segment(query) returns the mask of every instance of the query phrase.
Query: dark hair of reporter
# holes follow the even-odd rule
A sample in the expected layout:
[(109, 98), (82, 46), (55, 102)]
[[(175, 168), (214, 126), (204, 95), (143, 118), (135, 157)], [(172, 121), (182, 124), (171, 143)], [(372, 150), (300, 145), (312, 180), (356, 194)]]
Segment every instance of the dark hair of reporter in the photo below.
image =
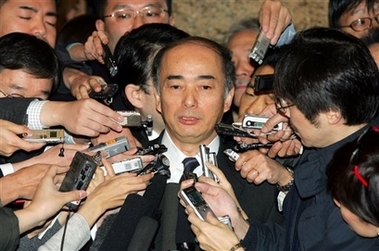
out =
[[(105, 14), (105, 10), (106, 6), (107, 5), (109, 0), (90, 0), (94, 3), (91, 4), (97, 13), (98, 16), (102, 18)], [(167, 7), (167, 11), (169, 15), (170, 17), (172, 13), (172, 0), (165, 0)]]
[(350, 126), (369, 122), (376, 117), (379, 109), (379, 73), (376, 65), (367, 47), (358, 39), (339, 30), (326, 28), (313, 28), (297, 33), (294, 41), (284, 46), (275, 70), (274, 90), (276, 95), (294, 105), (300, 110), (311, 123), (315, 123), (319, 113), (334, 110), (340, 111), (346, 125)]
[(187, 33), (168, 24), (156, 23), (143, 25), (122, 36), (116, 46), (114, 55), (116, 63), (119, 68), (118, 74), (116, 75), (115, 79), (118, 84), (126, 103), (126, 107), (134, 110), (133, 106), (126, 98), (124, 90), (127, 84), (139, 85), (142, 90), (147, 94), (151, 94), (149, 91), (148, 81), (151, 75), (152, 62), (155, 55), (159, 49), (172, 42), (185, 38), (189, 36)]
[(57, 87), (60, 74), (60, 66), (58, 58), (53, 48), (43, 40), (39, 39), (35, 36), (24, 33), (15, 32), (5, 35), (0, 38), (0, 71), (7, 69), (16, 70), (21, 69), (34, 77), (48, 79), (52, 79), (53, 83), (51, 94)]
[(329, 0), (329, 8), (328, 12), (329, 20), (329, 27), (331, 28), (335, 28), (339, 29), (341, 25), (340, 23), (340, 19), (343, 14), (351, 11), (356, 8), (359, 4), (364, 3), (366, 3), (367, 9), (370, 13), (371, 12), (375, 10), (375, 5), (376, 5), (378, 1), (376, 0)]
[(379, 137), (379, 127), (370, 127), (368, 131), (359, 139), (345, 145), (335, 152), (333, 159), (327, 167), (328, 183), (328, 188), (334, 198), (352, 212), (365, 221), (379, 227)]
[(58, 34), (56, 44), (58, 46), (67, 46), (68, 44), (78, 42), (84, 44), (87, 40), (89, 36), (91, 36), (92, 32), (96, 30), (96, 25), (95, 25), (97, 18), (96, 16), (88, 14), (84, 14), (76, 17), (66, 22), (63, 26)]

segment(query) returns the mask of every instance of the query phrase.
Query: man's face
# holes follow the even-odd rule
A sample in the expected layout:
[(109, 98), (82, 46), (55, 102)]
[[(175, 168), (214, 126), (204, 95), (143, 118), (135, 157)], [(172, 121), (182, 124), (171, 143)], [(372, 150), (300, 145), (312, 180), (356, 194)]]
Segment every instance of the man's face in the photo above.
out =
[(285, 114), (289, 119), (291, 127), (296, 135), (300, 138), (303, 145), (309, 147), (316, 147), (320, 148), (325, 147), (337, 141), (334, 136), (338, 137), (335, 130), (338, 129), (338, 126), (329, 124), (328, 113), (320, 113), (316, 119), (316, 123), (311, 123), (297, 107), (296, 105), (288, 108)]
[(231, 50), (232, 54), (232, 59), (234, 63), (235, 67), (236, 76), (235, 89), (235, 96), (233, 102), (236, 107), (240, 107), (240, 101), (241, 97), (245, 90), (248, 83), (249, 83), (251, 76), (254, 71), (254, 67), (251, 62), (249, 56), (250, 51), (256, 40), (257, 32), (250, 30), (245, 30), (237, 33), (232, 36), (228, 42), (227, 47)]
[(14, 96), (19, 95), (30, 98), (38, 98), (46, 100), (49, 96), (51, 91), (52, 85), (52, 79), (45, 79), (37, 78), (21, 69), (15, 70), (5, 69), (0, 72), (0, 89), (2, 93), (0, 93), (0, 97), (7, 95), (11, 95), (15, 94)]
[(13, 32), (20, 32), (33, 35), (47, 42), (50, 46), (54, 47), (56, 38), (56, 27), (57, 18), (56, 5), (54, 0), (7, 0), (0, 8), (0, 37)]
[(226, 98), (224, 98), (224, 82), (225, 78), (222, 69), (220, 57), (212, 50), (202, 45), (194, 44), (185, 44), (176, 47), (168, 51), (163, 58), (161, 64), (161, 73), (159, 77), (160, 85), (160, 96), (156, 94), (157, 110), (161, 113), (166, 125), (167, 130), (175, 144), (179, 147), (188, 144), (208, 144), (213, 140), (216, 135), (214, 128), (216, 124), (220, 121), (224, 112), (229, 110), (233, 96), (233, 90), (229, 92)]
[[(369, 13), (366, 4), (363, 2), (360, 4), (354, 9), (348, 12), (343, 13), (340, 18), (340, 25), (343, 26), (348, 26), (352, 24), (354, 22), (360, 19), (367, 18), (371, 18), (372, 20), (372, 24), (371, 28), (379, 27), (379, 23), (375, 20), (375, 16), (379, 14), (379, 4), (377, 4), (374, 8), (374, 12)], [(368, 29), (364, 31), (356, 31), (349, 27), (343, 27), (342, 30), (358, 38), (361, 38), (367, 35), (369, 31), (369, 29)], [(361, 21), (364, 22), (370, 22), (368, 21)]]
[(270, 104), (274, 104), (273, 95), (271, 94), (256, 94), (254, 90), (254, 83), (256, 74), (257, 75), (271, 74), (275, 73), (273, 67), (267, 65), (263, 65), (258, 68), (255, 72), (245, 91), (242, 95), (239, 110), (239, 117), (242, 118), (246, 114), (260, 114), (265, 107)]
[[(98, 30), (105, 31), (108, 36), (109, 40), (109, 44), (108, 45), (111, 51), (113, 52), (116, 45), (121, 36), (133, 29), (137, 28), (144, 24), (149, 23), (167, 23), (173, 25), (174, 21), (173, 17), (170, 17), (166, 11), (162, 15), (156, 18), (145, 18), (138, 15), (133, 19), (129, 20), (125, 20), (119, 19), (115, 17), (108, 17), (104, 18), (104, 21), (100, 20), (97, 20), (96, 25)], [(148, 7), (157, 7), (162, 9), (167, 10), (167, 6), (165, 0), (135, 0), (113, 1), (109, 0), (105, 8), (105, 16), (110, 15), (117, 11), (122, 10), (129, 9), (135, 11), (139, 11), (143, 8)]]

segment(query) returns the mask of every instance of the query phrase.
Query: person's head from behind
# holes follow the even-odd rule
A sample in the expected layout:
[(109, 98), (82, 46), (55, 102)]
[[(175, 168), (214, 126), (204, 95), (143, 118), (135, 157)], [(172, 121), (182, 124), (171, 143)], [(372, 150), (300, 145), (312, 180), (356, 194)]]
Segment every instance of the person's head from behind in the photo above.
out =
[(228, 111), (232, 102), (234, 91), (234, 67), (229, 50), (213, 41), (204, 38), (196, 37), (189, 37), (173, 43), (165, 47), (158, 52), (154, 60), (152, 73), (154, 81), (155, 93), (157, 109), (161, 114), (164, 120), (168, 132), (176, 145), (185, 144), (197, 145), (197, 150), (199, 144), (209, 144), (216, 135), (214, 128), (216, 123), (220, 122), (224, 112)]
[(240, 101), (253, 72), (254, 72), (255, 66), (250, 59), (249, 56), (250, 51), (256, 40), (260, 28), (259, 24), (258, 19), (254, 18), (250, 18), (248, 19), (244, 19), (239, 22), (231, 27), (227, 33), (225, 39), (225, 43), (227, 47), (231, 50), (232, 54), (232, 59), (234, 63), (235, 67), (236, 78), (235, 85), (235, 94), (234, 98), (233, 103), (236, 107), (240, 107)]
[(366, 37), (362, 38), (362, 40), (368, 47), (379, 69), (379, 28), (374, 28), (376, 29), (371, 29), (369, 33)]
[(329, 0), (329, 24), (330, 28), (335, 28), (340, 29), (350, 34), (359, 38), (366, 36), (371, 28), (379, 27), (379, 0)]
[(57, 15), (56, 6), (58, 2), (57, 0), (45, 0), (47, 1), (33, 0), (22, 1), (14, 0), (0, 0), (0, 37), (13, 32), (20, 32), (33, 35), (47, 42), (50, 46), (55, 47), (56, 31)]
[(23, 33), (10, 33), (0, 38), (0, 97), (33, 97), (43, 99), (47, 99), (52, 91), (56, 88), (60, 72), (59, 67), (59, 61), (52, 47), (45, 42), (31, 35)]
[(119, 42), (117, 43), (114, 55), (117, 64), (119, 68), (116, 78), (119, 88), (122, 92), (128, 109), (135, 110), (141, 113), (142, 119), (146, 120), (147, 115), (152, 115), (154, 123), (154, 128), (158, 133), (165, 127), (161, 116), (155, 108), (155, 101), (153, 93), (153, 82), (151, 74), (153, 59), (158, 50), (169, 43), (182, 39), (190, 35), (168, 24), (158, 23), (153, 24), (147, 24), (133, 30), (120, 38)]
[(325, 147), (343, 138), (372, 120), (377, 116), (379, 101), (379, 72), (369, 51), (362, 41), (348, 34), (334, 29), (322, 28), (313, 28), (298, 33), (290, 43), (284, 47), (275, 69), (274, 91), (277, 110), (289, 118), (292, 127), (305, 146)]
[(340, 208), (342, 216), (353, 231), (364, 237), (377, 237), (379, 234), (379, 143), (379, 127), (372, 126), (356, 140), (348, 143), (336, 151), (332, 160), (327, 167), (328, 183), (328, 188), (332, 195), (337, 206)]
[(174, 19), (171, 15), (171, 0), (138, 0), (140, 1), (130, 0), (115, 1), (105, 0), (96, 0), (95, 4), (98, 15), (101, 18), (96, 21), (97, 30), (101, 31), (105, 31), (109, 39), (109, 47), (111, 51), (113, 51), (120, 37), (126, 33), (146, 23), (167, 23), (173, 25), (174, 23)]

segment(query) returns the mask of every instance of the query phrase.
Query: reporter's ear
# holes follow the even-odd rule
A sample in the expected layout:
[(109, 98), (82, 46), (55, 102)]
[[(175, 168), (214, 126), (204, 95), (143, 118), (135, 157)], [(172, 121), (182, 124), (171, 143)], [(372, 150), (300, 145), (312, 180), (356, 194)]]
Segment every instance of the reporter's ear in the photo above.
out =
[(142, 90), (140, 86), (132, 84), (129, 83), (129, 84), (125, 86), (125, 95), (131, 104), (135, 107), (140, 109), (143, 106), (141, 98)]

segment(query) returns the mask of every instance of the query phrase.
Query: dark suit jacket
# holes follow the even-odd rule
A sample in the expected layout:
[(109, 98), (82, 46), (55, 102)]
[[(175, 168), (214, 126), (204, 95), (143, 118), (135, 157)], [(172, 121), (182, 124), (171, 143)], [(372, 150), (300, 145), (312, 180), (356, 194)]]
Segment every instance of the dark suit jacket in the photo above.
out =
[(30, 98), (0, 98), (0, 119), (7, 120), (17, 124), (25, 124), (27, 121), (26, 112), (29, 105), (34, 99)]
[[(277, 208), (277, 199), (278, 191), (275, 186), (265, 182), (259, 185), (249, 183), (239, 175), (241, 174), (235, 170), (234, 163), (222, 152), (228, 148), (233, 148), (233, 142), (225, 141), (221, 137), (220, 141), (220, 145), (217, 157), (218, 166), (223, 172), (232, 186), (237, 198), (246, 214), (252, 219), (263, 223), (270, 221), (282, 222), (283, 219)], [(178, 224), (186, 224), (186, 226), (180, 226), (176, 230), (176, 240), (172, 240), (172, 232), (167, 232), (165, 226), (173, 223), (169, 221), (177, 221), (177, 215), (173, 215), (173, 212), (177, 212), (177, 210), (168, 210), (166, 209), (172, 207), (177, 207), (178, 203), (177, 193), (174, 192), (169, 195), (173, 198), (167, 198), (164, 196), (160, 207), (162, 211), (161, 226), (159, 230), (155, 241), (154, 250), (159, 250), (176, 249), (176, 247), (172, 246), (177, 240), (179, 235), (181, 240), (186, 237), (188, 242), (194, 242), (194, 236), (192, 232), (188, 234), (189, 224), (187, 220)], [(178, 234), (178, 231), (188, 232)], [(167, 215), (167, 211), (169, 211), (171, 215)], [(164, 229), (165, 233), (162, 233), (162, 228)], [(161, 138), (157, 141), (161, 143)], [(175, 163), (171, 163), (171, 165), (175, 165)], [(180, 217), (180, 210), (179, 212), (179, 219)], [(169, 246), (166, 245), (170, 242)], [(172, 197), (174, 193), (175, 197)]]

